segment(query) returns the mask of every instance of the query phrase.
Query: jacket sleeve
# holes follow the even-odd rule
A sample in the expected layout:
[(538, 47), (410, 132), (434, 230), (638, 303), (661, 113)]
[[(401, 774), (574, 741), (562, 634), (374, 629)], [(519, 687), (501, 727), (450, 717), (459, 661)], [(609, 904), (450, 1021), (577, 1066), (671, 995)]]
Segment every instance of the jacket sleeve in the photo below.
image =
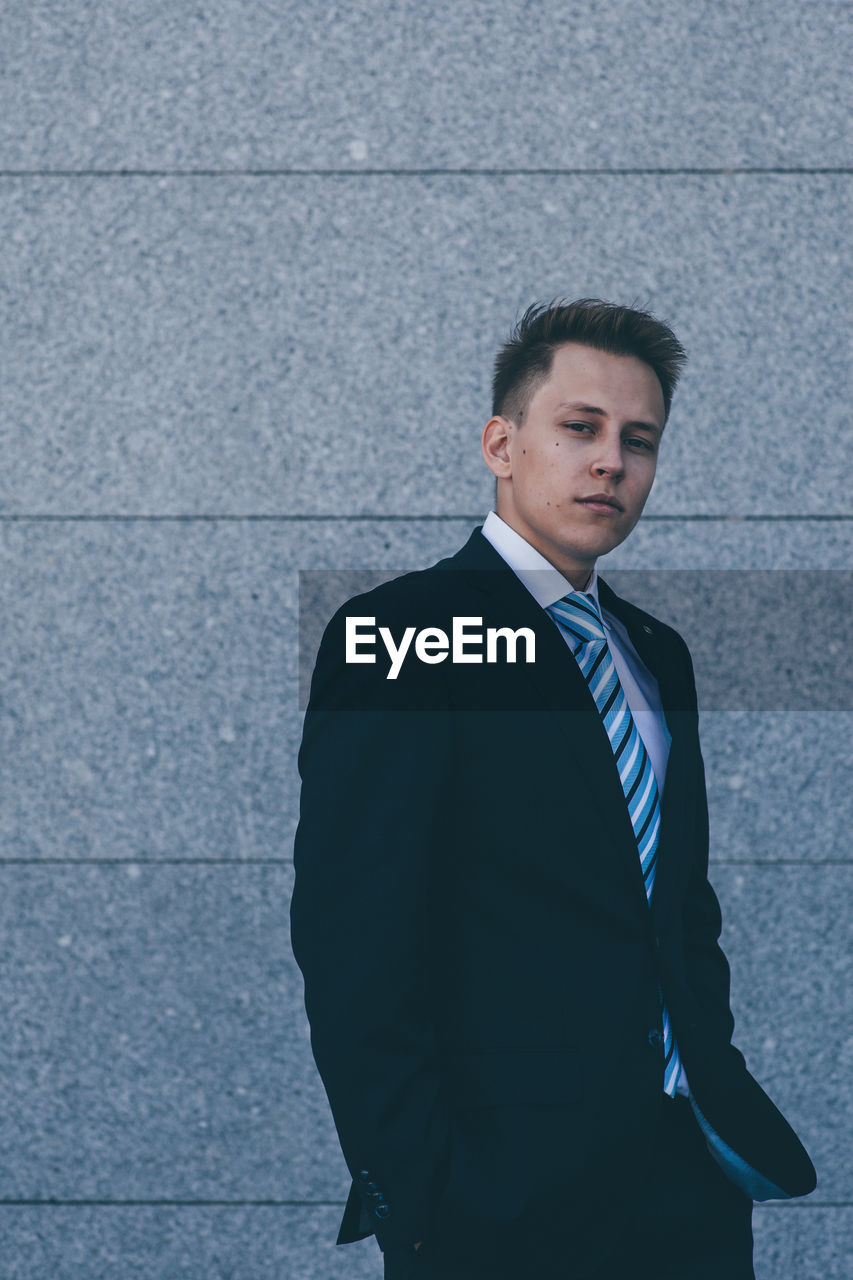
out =
[(694, 794), (696, 803), (694, 854), (682, 913), (685, 959), (688, 985), (700, 1008), (704, 1025), (716, 1040), (730, 1044), (735, 1022), (730, 1007), (730, 969), (726, 958), (719, 944), (722, 922), (719, 903), (708, 877), (709, 853), (709, 820), (704, 765), (698, 738), (698, 715), (694, 675), (689, 652), (684, 644), (684, 653), (688, 668), (692, 712), (696, 737)]
[[(702, 1108), (699, 1113), (695, 1094), (692, 1099), (699, 1122), (714, 1155), (729, 1177), (749, 1195), (761, 1199), (807, 1195), (816, 1187), (816, 1171), (801, 1141), (769, 1097), (749, 1073), (742, 1054), (731, 1042), (734, 1024), (730, 1006), (730, 969), (718, 941), (721, 930), (721, 915), (717, 898), (708, 880), (709, 825), (704, 771), (697, 733), (695, 756), (696, 833), (695, 852), (682, 913), (687, 981), (701, 1020), (705, 1059), (695, 1077), (691, 1068), (687, 1068), (692, 1092), (696, 1084)], [(695, 686), (692, 692), (695, 713)]]
[(313, 1053), (328, 1096), (345, 1159), (382, 1248), (414, 1243), (425, 1236), (429, 1201), (440, 1186), (449, 1147), (449, 1125), (442, 1106), (432, 1010), (431, 964), (440, 940), (432, 933), (437, 832), (449, 767), (448, 718), (431, 689), (429, 710), (408, 682), (386, 680), (382, 666), (344, 664), (343, 609), (328, 626), (318, 654), (299, 756), (302, 790), (294, 853), (295, 879), (291, 910), (292, 947), (303, 974)]

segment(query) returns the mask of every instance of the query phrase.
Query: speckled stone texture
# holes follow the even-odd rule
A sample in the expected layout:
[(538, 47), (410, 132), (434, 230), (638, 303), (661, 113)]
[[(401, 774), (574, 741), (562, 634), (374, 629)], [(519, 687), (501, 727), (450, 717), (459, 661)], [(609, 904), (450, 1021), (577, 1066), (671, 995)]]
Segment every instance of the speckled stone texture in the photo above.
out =
[(659, 479), (647, 509), (652, 515), (853, 515), (853, 470), (848, 413), (853, 391), (847, 325), (852, 289), (844, 258), (853, 209), (848, 175), (605, 175), (470, 176), (76, 177), (0, 178), (0, 243), (3, 255), (5, 465), (0, 473), (0, 512), (42, 514), (471, 514), (488, 506), (494, 485), (479, 456), (479, 434), (490, 412), (489, 383), (494, 352), (526, 304), (560, 294), (639, 302), (672, 321), (691, 356), (663, 439)]
[[(286, 924), (298, 795), (299, 685), (326, 608), (315, 600), (299, 626), (299, 571), (407, 571), (455, 551), (490, 507), (494, 488), (477, 453), (495, 347), (531, 300), (588, 294), (644, 305), (671, 321), (691, 356), (666, 433), (648, 515), (601, 571), (851, 570), (851, 493), (849, 10), (831, 0), (587, 5), (579, 2), (331, 5), (210, 0), (197, 4), (9, 0), (0, 12), (0, 642), (0, 1280), (380, 1280), (376, 1243), (333, 1246), (349, 1182), (311, 1050)], [(712, 830), (712, 876), (723, 905), (739, 1047), (814, 1154), (821, 1184), (809, 1200), (755, 1211), (757, 1280), (848, 1280), (853, 1234), (850, 963), (851, 865), (850, 709), (777, 697), (733, 705), (715, 694), (728, 664), (689, 595), (659, 603), (696, 649)], [(815, 646), (842, 671), (851, 622), (816, 573)], [(746, 614), (737, 639), (754, 654), (766, 643), (765, 621)]]
[(849, 10), (831, 0), (807, 7), (792, 0), (718, 0), (717, 4), (686, 5), (679, 0), (641, 0), (591, 7), (580, 0), (443, 1), (427, 6), (406, 0), (309, 7), (296, 2), (217, 0), (185, 7), (158, 0), (100, 6), (61, 0), (35, 5), (9, 0), (3, 14), (4, 81), (8, 104), (1, 114), (0, 155), (6, 168), (209, 168), (530, 167), (832, 166), (849, 163), (847, 61)]
[(338, 1199), (349, 1183), (319, 1080), (313, 1071), (299, 974), (289, 948), (288, 921), (292, 867), (286, 862), (272, 865), (194, 864), (7, 865), (0, 868), (5, 1069), (0, 1081), (0, 1201), (37, 1199), (131, 1201), (305, 1201)]
[(374, 1239), (341, 1248), (333, 1245), (342, 1206), (316, 1205), (239, 1205), (85, 1206), (0, 1206), (4, 1280), (170, 1280), (382, 1280), (382, 1257)]

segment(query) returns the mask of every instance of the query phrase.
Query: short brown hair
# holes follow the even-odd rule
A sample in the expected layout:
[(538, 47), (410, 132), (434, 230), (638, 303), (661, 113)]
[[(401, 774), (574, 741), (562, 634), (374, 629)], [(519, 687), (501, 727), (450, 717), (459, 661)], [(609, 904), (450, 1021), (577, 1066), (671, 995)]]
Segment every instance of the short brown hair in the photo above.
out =
[(634, 356), (650, 366), (658, 378), (662, 389), (666, 421), (669, 414), (673, 393), (687, 354), (669, 326), (646, 311), (589, 298), (569, 302), (535, 303), (527, 309), (496, 357), (493, 380), (493, 416), (505, 416), (519, 423), (537, 386), (550, 374), (555, 349), (564, 344), (573, 342), (618, 355)]

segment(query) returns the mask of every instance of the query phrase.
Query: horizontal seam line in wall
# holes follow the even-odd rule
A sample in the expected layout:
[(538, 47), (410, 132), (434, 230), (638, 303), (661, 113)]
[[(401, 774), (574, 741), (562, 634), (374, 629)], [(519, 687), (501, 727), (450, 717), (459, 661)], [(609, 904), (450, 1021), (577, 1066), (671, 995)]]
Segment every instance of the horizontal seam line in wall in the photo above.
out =
[(293, 863), (292, 857), (278, 858), (251, 857), (243, 858), (212, 857), (164, 858), (153, 858), (140, 856), (123, 858), (93, 857), (40, 857), (30, 858), (4, 857), (0, 858), (0, 866), (9, 865), (24, 865), (37, 866), (41, 864), (55, 866), (69, 865), (110, 866), (122, 866), (138, 868), (145, 866), (174, 865), (203, 865), (248, 866), (265, 865), (290, 867)]
[(0, 169), (0, 177), (89, 178), (140, 177), (160, 178), (207, 177), (245, 178), (266, 177), (429, 177), (597, 176), (660, 176), (845, 175), (853, 173), (852, 166), (761, 166), (653, 167), (634, 166), (605, 168), (573, 167), (505, 167), (471, 168), (421, 167), (403, 168), (342, 168), (166, 169), (125, 168), (115, 169)]
[[(185, 522), (309, 522), (313, 521), (406, 522), (420, 521), (439, 522), (452, 522), (484, 519), (484, 513), (425, 514), (345, 513), (241, 514), (221, 513), (175, 514), (113, 513), (91, 514), (17, 513), (0, 514), (0, 522), (44, 521), (49, 522), (106, 522), (110, 521)], [(695, 513), (691, 514), (648, 514), (643, 517), (643, 523), (658, 522), (816, 522), (853, 521), (853, 514), (804, 513), (734, 514)]]
[(745, 860), (716, 858), (712, 856), (709, 861), (710, 868), (723, 866), (732, 867), (772, 867), (783, 866), (806, 867), (829, 866), (848, 866), (853, 868), (853, 859), (832, 858), (815, 860), (803, 859), (755, 859)]
[(756, 1202), (753, 1207), (758, 1210), (779, 1209), (820, 1208), (853, 1207), (853, 1201), (849, 1200), (829, 1201), (812, 1201), (808, 1199), (797, 1199), (770, 1203), (762, 1202)]
[(164, 1206), (169, 1207), (228, 1207), (263, 1206), (278, 1207), (316, 1207), (320, 1206), (343, 1207), (346, 1202), (339, 1200), (240, 1199), (192, 1199), (140, 1198), (118, 1199), (95, 1198), (91, 1199), (27, 1198), (0, 1198), (0, 1206), (67, 1207), (107, 1206), (124, 1207)]
[[(149, 858), (140, 856), (121, 858), (93, 857), (85, 858), (39, 857), (25, 858), (5, 857), (0, 859), (0, 867), (5, 865), (50, 866), (78, 865), (97, 866), (123, 866), (139, 868), (146, 866), (220, 865), (225, 866), (292, 866), (293, 858), (212, 858), (208, 857), (188, 858)], [(809, 868), (824, 866), (837, 866), (853, 868), (853, 859), (752, 859), (748, 860), (712, 858), (709, 863), (712, 868), (721, 866), (744, 867), (776, 867), (789, 866)]]
[[(343, 1208), (346, 1201), (340, 1200), (206, 1199), (21, 1199), (0, 1199), (0, 1206), (11, 1207), (176, 1207), (294, 1207), (298, 1208), (321, 1207)], [(755, 1207), (761, 1209), (820, 1208), (853, 1207), (853, 1200), (827, 1201), (814, 1201), (806, 1199), (768, 1203), (759, 1203)]]

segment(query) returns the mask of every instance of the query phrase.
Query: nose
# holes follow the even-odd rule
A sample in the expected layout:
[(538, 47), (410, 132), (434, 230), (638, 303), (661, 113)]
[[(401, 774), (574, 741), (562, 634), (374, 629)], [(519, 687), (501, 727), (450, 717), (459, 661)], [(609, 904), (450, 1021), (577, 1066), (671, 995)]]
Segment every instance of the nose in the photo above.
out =
[(624, 466), (622, 443), (619, 436), (610, 436), (603, 433), (599, 438), (598, 447), (592, 460), (592, 469), (595, 474), (600, 476), (609, 475), (617, 478), (623, 474)]

